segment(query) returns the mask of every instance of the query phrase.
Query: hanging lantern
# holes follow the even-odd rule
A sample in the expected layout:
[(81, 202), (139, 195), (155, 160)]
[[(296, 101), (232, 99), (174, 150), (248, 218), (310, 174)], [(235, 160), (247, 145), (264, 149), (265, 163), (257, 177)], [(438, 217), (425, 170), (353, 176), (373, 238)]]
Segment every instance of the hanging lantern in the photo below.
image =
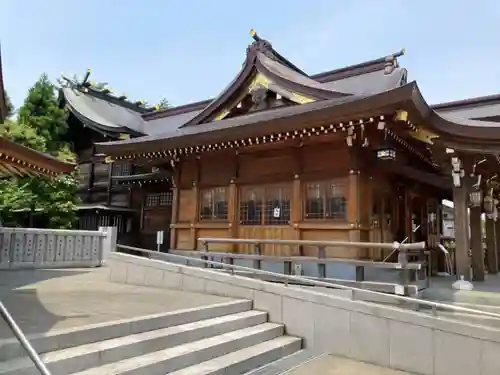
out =
[(482, 191), (480, 190), (473, 190), (475, 191), (471, 191), (469, 194), (470, 203), (472, 207), (477, 207), (481, 206), (482, 200)]
[(395, 148), (386, 141), (384, 141), (377, 150), (376, 153), (378, 159), (381, 160), (388, 160), (392, 161), (396, 159), (396, 152)]
[(376, 155), (379, 160), (387, 160), (391, 161), (395, 160), (396, 156), (396, 150), (388, 140), (387, 137), (388, 132), (387, 127), (384, 127), (384, 139), (376, 151)]

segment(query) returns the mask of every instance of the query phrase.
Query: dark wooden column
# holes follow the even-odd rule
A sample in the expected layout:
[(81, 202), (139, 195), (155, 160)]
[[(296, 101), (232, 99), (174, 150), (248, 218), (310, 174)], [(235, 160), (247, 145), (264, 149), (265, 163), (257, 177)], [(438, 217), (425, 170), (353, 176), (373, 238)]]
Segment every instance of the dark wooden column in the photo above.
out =
[(500, 271), (500, 217), (495, 223), (496, 246), (497, 262), (497, 267)]
[(487, 262), (487, 268), (489, 274), (498, 274), (498, 261), (496, 231), (496, 223), (492, 218), (487, 218), (485, 227), (486, 233)]
[[(233, 238), (238, 238), (238, 231), (239, 219), (237, 215), (238, 213), (238, 205), (239, 207), (237, 186), (233, 178), (230, 182), (228, 192), (228, 218), (230, 237)], [(235, 244), (231, 244), (230, 247), (231, 252), (237, 252), (238, 246)]]
[(453, 187), (454, 214), (455, 242), (455, 269), (457, 277), (463, 276), (465, 280), (470, 280), (470, 269), (468, 251), (469, 253), (469, 231), (468, 208), (468, 193), (467, 188), (463, 183), (461, 187)]
[(497, 269), (500, 270), (500, 219), (499, 217), (495, 223), (495, 235), (496, 243), (495, 243), (497, 262)]
[(470, 221), (471, 243), (471, 261), (473, 276), (473, 280), (478, 281), (484, 281), (485, 279), (484, 253), (483, 240), (481, 217), (482, 212), (482, 207), (470, 207)]
[(176, 168), (174, 170), (172, 176), (172, 206), (171, 213), (170, 236), (170, 249), (176, 249), (177, 245), (177, 230), (174, 226), (177, 224), (179, 211), (179, 189), (181, 168), (181, 164)]

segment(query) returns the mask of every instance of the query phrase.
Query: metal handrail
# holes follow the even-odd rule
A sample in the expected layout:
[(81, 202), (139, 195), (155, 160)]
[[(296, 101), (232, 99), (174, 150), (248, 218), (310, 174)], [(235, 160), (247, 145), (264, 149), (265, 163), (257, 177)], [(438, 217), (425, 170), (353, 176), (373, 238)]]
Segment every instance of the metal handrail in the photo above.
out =
[[(156, 256), (177, 258), (217, 266), (234, 270), (241, 270), (269, 276), (278, 277), (285, 279), (285, 285), (288, 285), (288, 281), (292, 281), (315, 285), (316, 286), (349, 290), (356, 292), (361, 292), (407, 302), (430, 306), (435, 314), (437, 308), (452, 310), (459, 312), (469, 313), (491, 317), (500, 318), (500, 314), (451, 305), (415, 298), (383, 293), (367, 289), (358, 288), (349, 286), (316, 280), (294, 275), (288, 275), (247, 267), (220, 262), (168, 253), (163, 253), (151, 250), (124, 245), (118, 243), (115, 247), (129, 250), (136, 251)], [(207, 253), (199, 252), (205, 255), (210, 255)]]
[(42, 375), (52, 375), (48, 369), (38, 354), (34, 349), (22, 331), (13, 318), (4, 304), (0, 300), (0, 314), (22, 346), (26, 351), (29, 357), (35, 366)]
[(453, 265), (449, 251), (448, 251), (444, 245), (440, 244), (437, 245), (438, 249), (444, 254), (445, 262), (445, 266), (449, 275), (453, 275)]

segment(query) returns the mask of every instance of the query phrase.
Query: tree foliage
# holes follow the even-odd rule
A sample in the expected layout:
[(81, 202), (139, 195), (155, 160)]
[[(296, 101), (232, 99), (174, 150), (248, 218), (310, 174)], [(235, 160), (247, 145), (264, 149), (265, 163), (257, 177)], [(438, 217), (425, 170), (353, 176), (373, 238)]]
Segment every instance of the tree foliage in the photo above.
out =
[(67, 121), (67, 116), (63, 108), (59, 107), (58, 99), (56, 95), (56, 88), (49, 80), (46, 74), (42, 74), (38, 81), (30, 88), (23, 105), (19, 108), (18, 115), (18, 121), (35, 129), (46, 141), (47, 145), (47, 151), (51, 153), (55, 152), (62, 147), (61, 142), (68, 129)]
[[(23, 105), (19, 108), (17, 121), (8, 120), (0, 126), (0, 135), (10, 139), (19, 144), (51, 155), (65, 161), (75, 162), (75, 157), (68, 144), (63, 141), (68, 129), (65, 110), (59, 107), (55, 88), (44, 73), (29, 91)], [(71, 228), (76, 219), (77, 189), (78, 183), (76, 170), (75, 172), (51, 180), (27, 177), (20, 179), (13, 178), (8, 180), (0, 181), (0, 209), (4, 223), (16, 226), (16, 211), (23, 210), (34, 210), (43, 213), (49, 227), (56, 228)]]
[(157, 104), (158, 109), (166, 109), (171, 107), (169, 106), (171, 106), (169, 102), (166, 98), (162, 98), (158, 104), (158, 106)]

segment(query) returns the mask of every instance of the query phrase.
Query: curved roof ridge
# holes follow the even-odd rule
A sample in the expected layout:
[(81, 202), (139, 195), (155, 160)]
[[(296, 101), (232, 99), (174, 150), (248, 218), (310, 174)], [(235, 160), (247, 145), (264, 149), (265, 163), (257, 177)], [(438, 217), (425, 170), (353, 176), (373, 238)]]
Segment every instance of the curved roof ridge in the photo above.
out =
[(383, 70), (388, 62), (391, 62), (395, 68), (399, 67), (398, 57), (404, 56), (405, 52), (404, 48), (399, 51), (385, 56), (341, 68), (315, 74), (310, 76), (311, 78), (320, 82), (329, 82), (367, 73), (379, 70)]
[[(270, 73), (271, 77), (276, 79), (284, 83), (283, 81), (287, 81), (297, 85), (303, 89), (304, 89), (304, 93), (310, 93), (310, 95), (319, 99), (328, 99), (334, 96), (347, 96), (352, 94), (337, 91), (319, 82), (312, 79), (306, 75), (300, 74), (288, 67), (281, 64), (262, 53), (258, 52), (256, 61), (258, 70), (260, 71), (264, 70), (264, 74)], [(324, 97), (320, 95), (318, 98), (318, 93), (324, 93)], [(319, 90), (319, 92), (311, 92), (311, 90)]]
[(144, 121), (140, 115), (140, 113), (133, 110), (94, 96), (76, 88), (67, 86), (61, 88), (61, 93), (68, 108), (80, 121), (94, 130), (110, 136), (115, 135), (119, 136), (120, 133), (124, 133), (136, 135), (146, 135)]

